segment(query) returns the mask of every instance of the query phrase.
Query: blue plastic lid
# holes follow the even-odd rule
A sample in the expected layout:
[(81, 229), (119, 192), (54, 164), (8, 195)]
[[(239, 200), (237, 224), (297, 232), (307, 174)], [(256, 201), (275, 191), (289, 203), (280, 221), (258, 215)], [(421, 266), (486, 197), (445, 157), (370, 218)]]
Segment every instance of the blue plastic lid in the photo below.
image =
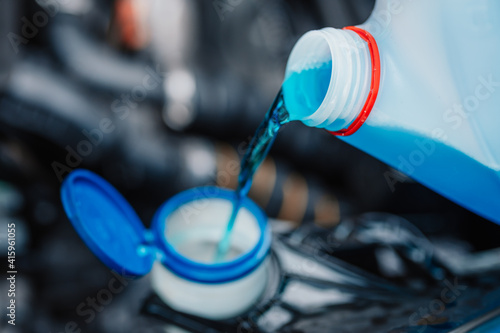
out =
[(117, 190), (101, 177), (87, 170), (77, 169), (68, 176), (63, 183), (61, 190), (61, 199), (67, 215), (77, 232), (94, 254), (108, 266), (123, 275), (140, 276), (147, 274), (151, 270), (155, 257), (154, 252), (141, 250), (148, 242), (147, 231), (136, 213), (130, 205)]

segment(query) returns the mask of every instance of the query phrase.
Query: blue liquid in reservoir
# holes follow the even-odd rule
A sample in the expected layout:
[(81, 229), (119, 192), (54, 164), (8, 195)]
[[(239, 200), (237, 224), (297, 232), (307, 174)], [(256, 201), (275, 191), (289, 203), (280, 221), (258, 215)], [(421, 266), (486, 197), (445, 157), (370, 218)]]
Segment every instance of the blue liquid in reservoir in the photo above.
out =
[[(248, 149), (242, 160), (232, 211), (224, 234), (217, 247), (215, 258), (216, 262), (223, 261), (230, 247), (230, 237), (241, 205), (241, 201), (249, 192), (255, 172), (267, 155), (281, 126), (292, 120), (297, 120), (311, 114), (319, 108), (326, 94), (330, 83), (332, 72), (332, 62), (327, 62), (300, 72), (294, 72), (284, 82), (281, 89), (257, 130), (249, 145)], [(291, 119), (290, 114), (295, 116)]]

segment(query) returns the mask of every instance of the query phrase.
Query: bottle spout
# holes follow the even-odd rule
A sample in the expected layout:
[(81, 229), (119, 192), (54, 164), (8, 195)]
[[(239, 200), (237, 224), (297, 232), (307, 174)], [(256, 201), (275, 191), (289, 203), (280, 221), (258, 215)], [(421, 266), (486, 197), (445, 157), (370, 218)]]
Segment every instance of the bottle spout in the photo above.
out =
[(285, 104), (290, 116), (290, 120), (299, 120), (308, 126), (323, 128), (332, 131), (337, 131), (347, 128), (359, 114), (368, 95), (370, 88), (371, 68), (370, 53), (366, 42), (354, 31), (329, 28), (325, 28), (320, 30), (310, 31), (300, 38), (292, 50), (287, 64), (283, 86), (283, 92)]

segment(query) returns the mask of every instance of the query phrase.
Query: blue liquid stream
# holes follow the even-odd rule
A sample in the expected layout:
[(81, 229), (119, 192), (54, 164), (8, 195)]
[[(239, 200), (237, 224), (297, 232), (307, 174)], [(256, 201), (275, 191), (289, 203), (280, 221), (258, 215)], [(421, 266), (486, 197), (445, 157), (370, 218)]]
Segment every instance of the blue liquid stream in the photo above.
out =
[(224, 260), (230, 246), (230, 238), (241, 204), (241, 199), (247, 195), (250, 189), (254, 173), (268, 153), (281, 126), (292, 120), (299, 120), (315, 112), (320, 106), (328, 90), (332, 76), (332, 61), (321, 63), (311, 63), (309, 67), (297, 72), (292, 72), (284, 81), (281, 89), (257, 130), (242, 161), (232, 211), (224, 234), (217, 247), (215, 258), (216, 263)]
[(289, 116), (284, 104), (283, 95), (280, 91), (269, 109), (251, 141), (241, 163), (240, 173), (238, 179), (238, 186), (235, 192), (232, 211), (224, 234), (217, 247), (215, 258), (215, 262), (223, 261), (230, 247), (230, 238), (241, 204), (241, 199), (245, 197), (248, 193), (252, 184), (253, 176), (255, 172), (267, 155), (281, 126), (289, 121)]

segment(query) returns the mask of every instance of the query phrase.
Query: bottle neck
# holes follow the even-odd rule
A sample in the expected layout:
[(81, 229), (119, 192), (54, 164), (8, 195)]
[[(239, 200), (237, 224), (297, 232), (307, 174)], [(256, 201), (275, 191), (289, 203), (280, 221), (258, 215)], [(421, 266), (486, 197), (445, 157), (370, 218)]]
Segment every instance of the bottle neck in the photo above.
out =
[(330, 131), (337, 131), (347, 128), (352, 121), (357, 117), (366, 101), (370, 89), (371, 69), (370, 53), (366, 42), (354, 31), (329, 28), (319, 30), (311, 31), (302, 36), (293, 48), (288, 61), (283, 86), (284, 102), (292, 120), (299, 120), (308, 126), (313, 127), (324, 128)]

